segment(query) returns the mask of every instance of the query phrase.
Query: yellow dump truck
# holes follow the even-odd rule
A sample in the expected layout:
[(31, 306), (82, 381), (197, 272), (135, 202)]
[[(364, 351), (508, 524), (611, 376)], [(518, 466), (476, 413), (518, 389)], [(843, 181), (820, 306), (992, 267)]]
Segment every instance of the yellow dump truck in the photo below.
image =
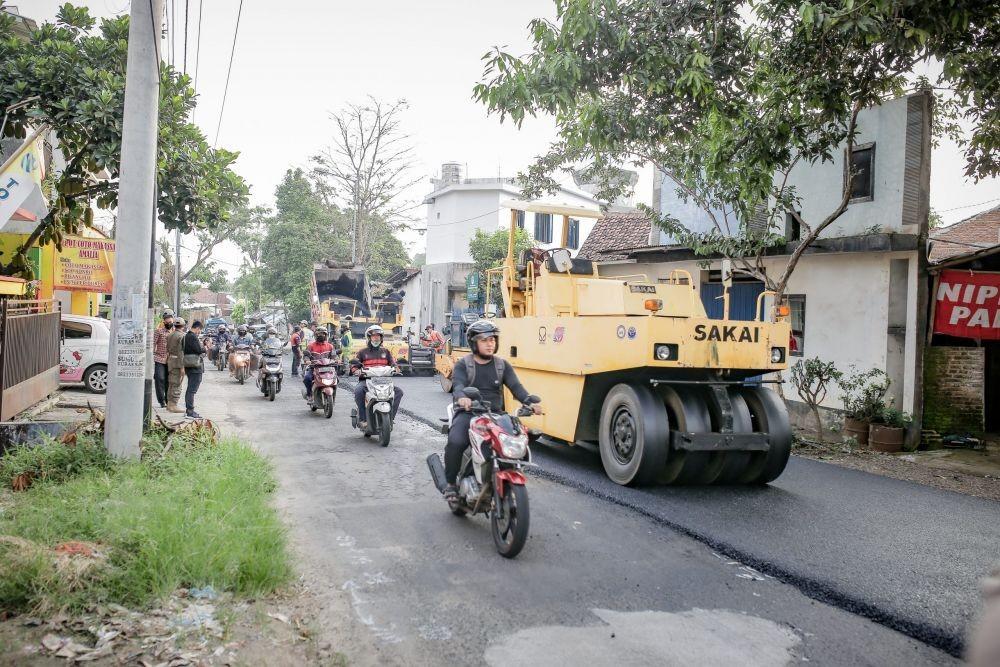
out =
[[(746, 380), (786, 368), (790, 332), (784, 308), (767, 302), (767, 291), (758, 299), (758, 321), (709, 320), (691, 276), (685, 271), (674, 271), (667, 282), (652, 282), (645, 276), (605, 278), (590, 260), (572, 258), (567, 249), (529, 250), (520, 258), (514, 258), (512, 234), (506, 260), (499, 272), (505, 317), (496, 321), (501, 330), (499, 351), (516, 369), (525, 387), (542, 398), (545, 414), (526, 420), (551, 442), (597, 448), (608, 477), (622, 485), (658, 483), (710, 484), (768, 483), (783, 473), (790, 452), (791, 432), (784, 402), (774, 391)], [(524, 202), (506, 202), (514, 218), (517, 209), (571, 217), (598, 217), (593, 210)]]

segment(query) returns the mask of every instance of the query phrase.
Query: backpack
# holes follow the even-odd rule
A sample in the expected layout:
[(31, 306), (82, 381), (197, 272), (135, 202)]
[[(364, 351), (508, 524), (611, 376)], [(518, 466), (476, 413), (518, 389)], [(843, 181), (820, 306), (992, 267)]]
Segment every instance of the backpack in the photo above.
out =
[[(468, 386), (474, 386), (476, 368), (476, 364), (471, 353), (461, 359), (466, 369), (468, 382)], [(503, 386), (503, 379), (506, 363), (503, 359), (496, 355), (494, 355), (493, 359), (498, 379)]]

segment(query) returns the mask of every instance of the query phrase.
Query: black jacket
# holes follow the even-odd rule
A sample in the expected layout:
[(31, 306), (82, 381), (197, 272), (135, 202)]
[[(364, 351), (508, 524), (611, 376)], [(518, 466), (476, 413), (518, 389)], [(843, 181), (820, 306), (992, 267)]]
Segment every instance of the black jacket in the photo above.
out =
[(185, 335), (183, 347), (183, 354), (202, 354), (205, 352), (198, 335), (191, 331), (187, 331)]
[(452, 377), (453, 383), (453, 395), (456, 400), (462, 397), (464, 388), (468, 386), (475, 386), (483, 395), (484, 400), (490, 401), (493, 410), (505, 410), (502, 388), (506, 386), (517, 400), (523, 403), (529, 394), (525, 387), (521, 384), (511, 364), (498, 357), (488, 364), (496, 367), (498, 362), (503, 369), (498, 374), (502, 387), (489, 387), (482, 380), (488, 374), (477, 372), (483, 365), (476, 365), (476, 371), (474, 381), (470, 383), (468, 369), (468, 360), (476, 364), (473, 354), (468, 354), (455, 364)]

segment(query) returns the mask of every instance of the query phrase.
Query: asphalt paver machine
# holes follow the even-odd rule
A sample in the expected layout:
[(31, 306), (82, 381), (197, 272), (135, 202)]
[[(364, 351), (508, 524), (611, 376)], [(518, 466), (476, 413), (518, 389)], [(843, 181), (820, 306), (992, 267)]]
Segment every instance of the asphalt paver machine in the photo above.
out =
[[(567, 249), (531, 249), (515, 258), (512, 231), (505, 264), (494, 270), (502, 291), (504, 317), (496, 321), (501, 329), (499, 352), (513, 364), (526, 388), (543, 398), (545, 414), (525, 420), (550, 442), (598, 449), (608, 477), (621, 485), (662, 484), (764, 484), (778, 478), (787, 464), (792, 438), (786, 407), (779, 395), (754, 378), (786, 369), (790, 329), (785, 306), (773, 303), (773, 293), (765, 292), (758, 298), (756, 321), (729, 320), (708, 318), (692, 276), (685, 270), (674, 270), (665, 281), (651, 281), (647, 276), (601, 277), (599, 267), (589, 260), (573, 258)], [(595, 210), (516, 201), (503, 204), (512, 210), (511, 230), (518, 210), (562, 216), (565, 228), (567, 218), (601, 217)]]

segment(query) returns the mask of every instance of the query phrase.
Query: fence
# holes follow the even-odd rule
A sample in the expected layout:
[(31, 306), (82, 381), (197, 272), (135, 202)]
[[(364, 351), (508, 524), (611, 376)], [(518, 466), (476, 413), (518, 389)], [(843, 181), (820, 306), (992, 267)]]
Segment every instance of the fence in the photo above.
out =
[(0, 396), (0, 420), (6, 420), (43, 399), (58, 389), (60, 344), (60, 314), (53, 300), (0, 299), (0, 372), (3, 390)]

